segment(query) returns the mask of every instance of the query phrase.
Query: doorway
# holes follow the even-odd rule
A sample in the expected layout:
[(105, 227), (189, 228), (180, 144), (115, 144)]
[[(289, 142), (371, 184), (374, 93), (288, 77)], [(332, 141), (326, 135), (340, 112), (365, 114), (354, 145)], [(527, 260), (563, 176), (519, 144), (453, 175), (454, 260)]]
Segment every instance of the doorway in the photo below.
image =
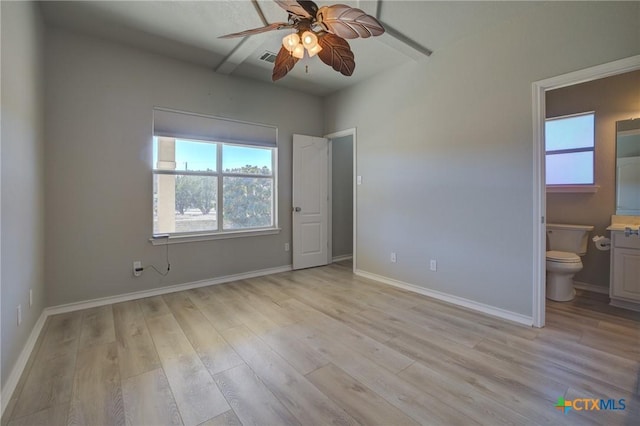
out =
[(356, 245), (357, 241), (356, 212), (356, 129), (354, 128), (330, 134), (325, 136), (329, 141), (329, 208), (328, 245), (329, 249), (328, 258), (328, 263), (336, 262), (351, 259), (353, 272), (356, 270)]
[(293, 243), (292, 247), (293, 269), (300, 269), (324, 265), (334, 262), (350, 260), (353, 271), (357, 269), (356, 182), (356, 129), (349, 129), (330, 134), (323, 138), (294, 134), (293, 139), (293, 202), (292, 211)]
[(546, 236), (545, 232), (546, 222), (546, 194), (544, 126), (546, 115), (545, 106), (546, 92), (551, 90), (586, 82), (620, 74), (640, 69), (640, 55), (632, 57), (539, 81), (532, 84), (533, 113), (533, 131), (534, 153), (533, 158), (534, 186), (533, 261), (533, 326), (542, 328), (545, 324), (546, 292)]

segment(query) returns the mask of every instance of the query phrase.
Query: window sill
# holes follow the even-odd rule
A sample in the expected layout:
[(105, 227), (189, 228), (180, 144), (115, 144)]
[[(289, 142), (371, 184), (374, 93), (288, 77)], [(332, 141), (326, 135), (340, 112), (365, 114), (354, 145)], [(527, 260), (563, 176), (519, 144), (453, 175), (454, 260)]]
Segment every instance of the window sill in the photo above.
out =
[(176, 244), (194, 242), (227, 239), (271, 235), (280, 233), (281, 229), (279, 228), (269, 228), (267, 229), (257, 229), (237, 231), (231, 231), (207, 234), (206, 233), (200, 234), (171, 235), (167, 238), (152, 238), (148, 240), (155, 246), (157, 245)]
[(546, 185), (546, 193), (596, 193), (600, 187), (599, 185)]

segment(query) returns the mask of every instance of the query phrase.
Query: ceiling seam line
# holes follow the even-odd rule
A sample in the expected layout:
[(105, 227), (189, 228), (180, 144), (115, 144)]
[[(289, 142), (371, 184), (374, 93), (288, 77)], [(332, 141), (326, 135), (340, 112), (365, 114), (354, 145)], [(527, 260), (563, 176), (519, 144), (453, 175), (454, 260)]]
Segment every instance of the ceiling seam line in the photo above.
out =
[(229, 54), (224, 57), (224, 58), (214, 69), (215, 72), (218, 72), (221, 67), (229, 61), (229, 60), (240, 47), (244, 44), (248, 37), (244, 37), (231, 51)]
[(252, 0), (252, 3), (259, 17), (265, 26), (269, 25), (269, 23), (264, 14), (262, 9), (257, 0)]

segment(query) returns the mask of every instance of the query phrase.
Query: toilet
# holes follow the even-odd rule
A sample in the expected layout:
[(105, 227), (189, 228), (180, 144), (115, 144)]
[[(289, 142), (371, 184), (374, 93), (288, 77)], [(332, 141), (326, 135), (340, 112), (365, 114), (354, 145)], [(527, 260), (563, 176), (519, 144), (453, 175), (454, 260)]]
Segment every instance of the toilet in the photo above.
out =
[(575, 290), (573, 286), (573, 276), (583, 268), (580, 256), (586, 255), (589, 233), (595, 228), (592, 226), (561, 224), (547, 224), (546, 227), (548, 251), (546, 253), (546, 297), (551, 300), (558, 301), (569, 301), (575, 298)]

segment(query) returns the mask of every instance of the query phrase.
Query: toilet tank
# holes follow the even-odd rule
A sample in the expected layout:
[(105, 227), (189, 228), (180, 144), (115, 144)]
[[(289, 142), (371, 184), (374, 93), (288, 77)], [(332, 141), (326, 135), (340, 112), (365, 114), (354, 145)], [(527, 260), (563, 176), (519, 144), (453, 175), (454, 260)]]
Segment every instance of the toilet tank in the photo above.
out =
[(574, 253), (580, 256), (586, 255), (589, 233), (595, 228), (592, 226), (564, 224), (546, 224), (546, 230), (549, 250), (561, 251)]

